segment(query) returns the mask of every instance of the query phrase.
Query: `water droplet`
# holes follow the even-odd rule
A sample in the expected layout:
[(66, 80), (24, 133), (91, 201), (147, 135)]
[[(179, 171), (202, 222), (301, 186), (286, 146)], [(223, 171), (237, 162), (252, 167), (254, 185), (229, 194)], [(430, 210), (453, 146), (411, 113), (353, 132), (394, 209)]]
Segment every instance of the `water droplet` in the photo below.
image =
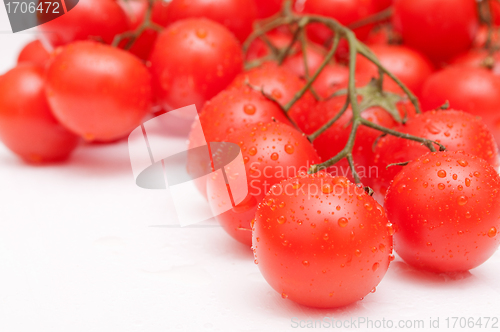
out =
[(380, 244), (379, 246), (379, 250), (382, 252), (386, 251), (385, 250), (385, 245), (384, 244)]
[(328, 183), (327, 183), (322, 186), (322, 192), (325, 194), (330, 194), (333, 190), (334, 188), (332, 184)]
[(427, 245), (428, 246), (432, 246), (432, 243), (431, 242), (427, 242), (426, 246)]
[(428, 187), (428, 183), (426, 182), (424, 182), (423, 185), (424, 188), (427, 188)]
[(348, 224), (348, 220), (344, 217), (342, 217), (338, 219), (338, 225), (341, 227), (346, 227)]
[(376, 248), (375, 246), (371, 248), (371, 250), (373, 253), (377, 252), (377, 246)]
[(272, 153), (271, 155), (271, 159), (274, 161), (278, 160), (279, 158), (279, 154), (277, 153)]
[(443, 178), (447, 177), (445, 176), (447, 175), (445, 170), (439, 170), (437, 173), (438, 177)]
[(395, 260), (395, 255), (391, 254), (389, 256), (389, 261), (391, 262)]
[(257, 149), (254, 147), (250, 147), (248, 150), (248, 154), (252, 156), (255, 156), (257, 152)]
[(375, 293), (376, 291), (376, 287), (375, 287), (369, 292), (371, 293)]
[(283, 292), (281, 295), (282, 298), (284, 299), (288, 298), (288, 295), (287, 294)]
[(289, 154), (293, 154), (294, 153), (294, 149), (293, 145), (289, 144), (288, 144), (286, 145), (285, 146), (285, 152)]
[(255, 264), (258, 264), (258, 260), (256, 258), (254, 261)]
[(457, 161), (460, 166), (464, 167), (468, 166), (468, 162), (464, 160), (459, 160)]
[(393, 236), (395, 231), (394, 232), (394, 228), (392, 224), (391, 223), (387, 223), (386, 228), (387, 226), (387, 230), (390, 236)]
[(476, 177), (480, 177), (480, 172), (476, 171), (472, 174)]
[(444, 185), (446, 184), (440, 183), (438, 185), (438, 189), (443, 190), (444, 190), (446, 186)]
[(471, 180), (468, 178), (466, 178), (465, 181), (466, 186), (469, 187), (470, 187), (471, 183)]
[(364, 208), (369, 211), (371, 211), (373, 208), (373, 206), (368, 202), (364, 204)]
[(256, 107), (252, 104), (246, 104), (244, 107), (244, 113), (249, 114), (247, 115), (252, 115), (256, 113)]
[(492, 227), (488, 232), (488, 237), (492, 238), (493, 237), (497, 234), (497, 229), (494, 227)]
[(305, 260), (301, 263), (306, 267), (308, 267), (310, 265), (308, 261), (306, 260)]
[(457, 204), (461, 206), (462, 206), (468, 203), (468, 199), (467, 197), (462, 195), (462, 196), (457, 197)]
[(201, 39), (203, 39), (207, 37), (207, 33), (208, 34), (206, 30), (202, 28), (200, 28), (196, 30), (196, 36)]
[(323, 238), (325, 241), (329, 239), (329, 237), (328, 233), (325, 233), (323, 236)]
[(280, 216), (277, 220), (279, 224), (284, 224), (286, 221), (286, 217), (284, 216)]
[(281, 208), (285, 207), (286, 203), (285, 205), (285, 202), (281, 202), (278, 206)]
[(362, 256), (361, 255), (361, 251), (358, 249), (355, 250), (355, 255), (358, 257)]
[(379, 268), (380, 264), (377, 262), (373, 264), (372, 269), (374, 272)]
[(465, 213), (465, 217), (468, 219), (470, 219), (472, 215), (471, 215), (470, 211), (468, 211)]

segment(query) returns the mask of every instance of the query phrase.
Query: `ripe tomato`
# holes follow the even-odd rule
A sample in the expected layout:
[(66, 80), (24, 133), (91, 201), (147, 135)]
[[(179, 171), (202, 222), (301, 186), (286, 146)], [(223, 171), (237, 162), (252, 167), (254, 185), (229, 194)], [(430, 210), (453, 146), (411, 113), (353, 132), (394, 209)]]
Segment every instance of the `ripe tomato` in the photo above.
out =
[(71, 44), (60, 51), (48, 67), (46, 93), (53, 112), (57, 119), (68, 129), (90, 141), (113, 141), (126, 135), (138, 126), (151, 107), (151, 78), (146, 67), (137, 58), (122, 50), (91, 41), (84, 41)]
[[(199, 116), (200, 123), (202, 127), (204, 137), (200, 137), (200, 132), (195, 121), (189, 137), (189, 150), (201, 145), (205, 142), (224, 142), (227, 135), (231, 134), (248, 124), (262, 122), (266, 123), (275, 120), (282, 123), (290, 124), (283, 112), (275, 103), (266, 98), (260, 93), (248, 87), (244, 87), (224, 90), (205, 104)], [(208, 174), (211, 169), (211, 165), (206, 164), (206, 160), (202, 158), (201, 164), (197, 153), (192, 154), (188, 154), (188, 174)], [(206, 182), (199, 180), (194, 182), (202, 194), (206, 197)]]
[(325, 308), (344, 306), (359, 300), (374, 290), (385, 274), (392, 258), (392, 228), (382, 207), (370, 196), (343, 177), (333, 177), (324, 173), (313, 175), (300, 175), (277, 184), (267, 194), (257, 210), (252, 239), (255, 261), (267, 282), (285, 298), (307, 306)]
[(347, 87), (349, 78), (349, 70), (347, 67), (337, 64), (330, 64), (325, 66), (313, 84), (313, 87), (320, 97), (325, 98), (329, 98), (332, 94), (340, 89)]
[(370, 32), (368, 36), (365, 41), (366, 44), (371, 47), (373, 45), (396, 45), (401, 43), (401, 36), (394, 31), (392, 24), (389, 23), (385, 24), (380, 24), (375, 26)]
[(169, 5), (167, 14), (168, 20), (170, 24), (179, 20), (190, 18), (205, 18), (210, 19), (223, 25), (237, 37), (240, 42), (244, 42), (245, 40), (252, 31), (252, 25), (257, 16), (257, 8), (254, 0), (172, 0)]
[(490, 7), (492, 12), (493, 22), (495, 26), (500, 26), (500, 3), (499, 3), (496, 1), (489, 1)]
[(471, 45), (479, 26), (478, 14), (475, 0), (423, 0), (419, 1), (407, 0), (394, 0), (394, 6), (393, 22), (395, 30), (401, 34), (405, 44), (422, 52), (427, 55), (430, 59), (438, 64), (451, 58), (467, 50)]
[[(492, 165), (497, 166), (498, 162), (497, 146), (491, 133), (479, 119), (467, 113), (453, 110), (447, 111), (433, 111), (419, 114), (408, 120), (406, 124), (393, 129), (416, 136), (430, 139), (441, 143), (450, 151), (464, 151), (478, 156), (486, 160)], [(392, 166), (386, 170), (386, 166), (392, 163), (398, 163), (414, 160), (429, 151), (426, 147), (417, 142), (390, 136), (386, 136), (379, 141), (375, 150), (374, 160), (372, 164), (378, 171), (378, 177), (372, 177), (370, 184), (377, 194), (384, 196), (392, 178), (401, 170), (401, 166)]]
[[(250, 124), (226, 136), (225, 140), (239, 145), (244, 159), (248, 186), (248, 194), (245, 200), (230, 210), (216, 217), (217, 220), (230, 235), (237, 240), (249, 246), (251, 242), (250, 222), (254, 218), (258, 203), (261, 202), (267, 191), (274, 185), (285, 179), (297, 175), (299, 171), (307, 171), (309, 166), (319, 163), (320, 159), (311, 144), (300, 132), (285, 124), (271, 122), (267, 123)], [(208, 179), (207, 190), (209, 202), (212, 207), (228, 205), (232, 202), (222, 201), (219, 197), (220, 193), (227, 190), (225, 186), (221, 188), (217, 186), (216, 178)]]
[[(284, 105), (290, 101), (298, 91), (300, 91), (305, 84), (305, 82), (284, 68), (280, 67), (273, 63), (266, 63), (262, 66), (251, 70), (247, 72), (242, 73), (236, 77), (230, 87), (245, 87), (249, 84), (257, 88), (263, 88), (264, 92), (269, 95), (282, 105)], [(315, 99), (310, 92), (306, 92), (301, 99), (298, 100), (289, 111), (290, 115), (301, 129), (305, 128), (308, 114), (316, 103)]]
[[(320, 157), (325, 161), (333, 157), (342, 151), (348, 141), (351, 129), (352, 110), (350, 106), (345, 113), (328, 129), (313, 141), (313, 145), (316, 149)], [(353, 158), (356, 166), (356, 170), (363, 183), (368, 182), (370, 177), (378, 175), (372, 168), (371, 163), (374, 157), (373, 146), (376, 141), (380, 136), (381, 132), (361, 125), (358, 129), (355, 144), (353, 150)], [(309, 127), (308, 132), (309, 134), (319, 129), (337, 114), (341, 110), (345, 103), (345, 96), (339, 96), (323, 102), (318, 103), (317, 107), (310, 114), (308, 120)], [(388, 128), (392, 128), (399, 125), (388, 112), (380, 107), (372, 107), (362, 111), (362, 117), (374, 123)], [(338, 163), (328, 169), (328, 172), (333, 175), (352, 177), (347, 160), (343, 159)], [(409, 116), (413, 116), (415, 112), (413, 107), (408, 100), (402, 100), (397, 106), (403, 118), (406, 111)]]
[[(305, 67), (303, 57), (299, 43), (296, 43), (287, 57), (282, 64), (283, 67), (301, 78), (305, 78)], [(308, 43), (306, 50), (309, 76), (313, 75), (321, 65), (325, 58), (326, 49), (319, 45), (311, 43)], [(293, 37), (290, 33), (279, 30), (276, 30), (266, 35), (269, 41), (275, 46), (280, 49), (286, 49), (291, 42)], [(250, 46), (247, 52), (247, 60), (249, 61), (269, 55), (270, 51), (265, 42), (260, 39), (256, 39)]]
[[(487, 25), (481, 25), (475, 37), (472, 47), (475, 48), (484, 48), (488, 39), (489, 30)], [(493, 29), (491, 39), (492, 44), (497, 46), (500, 40), (500, 35), (498, 29)]]
[(67, 158), (79, 143), (79, 138), (62, 127), (56, 120), (51, 112), (44, 93), (44, 70), (36, 64), (28, 63), (23, 63), (8, 72), (0, 77), (0, 138), (7, 147), (27, 162), (35, 163), (59, 161)]
[(448, 100), (453, 108), (462, 110), (477, 116), (480, 116), (493, 134), (498, 142), (500, 142), (500, 117), (498, 113), (500, 108), (500, 78), (492, 74), (488, 69), (464, 67), (459, 66), (457, 67), (449, 67), (430, 76), (423, 86), (421, 98), (421, 103), (424, 110), (434, 109), (438, 107)]
[[(135, 30), (143, 23), (148, 6), (148, 0), (119, 0), (118, 2), (127, 15), (129, 20), (130, 30)], [(151, 29), (147, 29), (137, 38), (132, 46), (129, 50), (129, 52), (137, 56), (143, 60), (148, 60), (158, 35), (158, 32)], [(168, 3), (164, 1), (156, 1), (153, 6), (151, 20), (152, 22), (164, 27), (168, 24), (166, 16), (167, 14)], [(127, 44), (127, 40), (120, 45), (123, 46)]]
[(406, 166), (396, 176), (387, 193), (385, 204), (389, 220), (396, 226), (395, 240), (397, 253), (408, 263), (418, 268), (436, 272), (459, 272), (475, 268), (487, 260), (499, 246), (500, 212), (500, 177), (492, 166), (480, 158), (459, 152), (446, 153), (428, 153)]
[(266, 18), (278, 13), (280, 10), (284, 1), (282, 0), (254, 0), (257, 6), (257, 18), (261, 19), (262, 18)]
[[(65, 14), (55, 19), (43, 24), (37, 27), (41, 33), (41, 38), (54, 47), (65, 45), (72, 42), (82, 40), (86, 40), (90, 38), (110, 44), (116, 35), (124, 32), (129, 29), (129, 23), (126, 14), (116, 1), (112, 0), (80, 0), (76, 6)], [(48, 15), (53, 15), (44, 11), (43, 13), (37, 12), (38, 17), (40, 21), (46, 20)]]
[[(405, 46), (389, 45), (374, 45), (370, 47), (384, 67), (397, 77), (415, 94), (419, 96), (423, 84), (433, 71), (433, 65), (424, 55)], [(378, 70), (375, 65), (363, 56), (358, 55), (356, 71), (363, 74), (378, 77)], [(384, 82), (384, 87), (391, 89), (394, 88), (400, 89), (395, 82), (388, 77)]]
[(226, 87), (243, 69), (243, 57), (239, 43), (229, 30), (215, 22), (202, 18), (200, 19), (189, 19), (176, 22), (166, 28), (159, 36), (150, 59), (155, 95), (162, 107), (167, 111), (194, 104), (200, 112), (206, 101), (212, 98)]
[(26, 62), (36, 64), (40, 66), (44, 67), (50, 58), (50, 54), (45, 48), (39, 40), (34, 40), (26, 45), (21, 51), (18, 57), (17, 62), (18, 64)]
[(485, 49), (473, 49), (463, 54), (458, 56), (452, 60), (450, 64), (454, 66), (466, 66), (470, 67), (491, 69), (491, 72), (495, 75), (500, 76), (500, 52), (495, 52), (491, 56), (489, 51)]

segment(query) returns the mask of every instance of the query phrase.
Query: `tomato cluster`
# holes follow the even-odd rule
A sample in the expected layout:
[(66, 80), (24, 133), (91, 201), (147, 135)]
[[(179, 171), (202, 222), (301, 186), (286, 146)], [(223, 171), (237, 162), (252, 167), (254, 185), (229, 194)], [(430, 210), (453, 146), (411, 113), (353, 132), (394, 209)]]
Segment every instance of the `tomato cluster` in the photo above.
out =
[[(0, 77), (0, 139), (13, 152), (29, 163), (59, 162), (68, 158), (81, 141), (113, 142), (125, 137), (147, 118), (195, 103), (204, 135), (194, 126), (189, 137), (189, 148), (200, 146), (201, 142), (233, 142), (242, 149), (249, 195), (239, 204), (219, 199), (228, 187), (215, 177), (194, 182), (213, 208), (229, 207), (216, 218), (228, 234), (254, 251), (255, 262), (270, 285), (284, 297), (307, 306), (332, 308), (349, 304), (374, 291), (394, 259), (393, 248), (404, 261), (419, 269), (445, 273), (469, 270), (485, 262), (500, 245), (500, 182), (497, 144), (500, 140), (500, 59), (499, 46), (500, 12), (494, 0), (308, 0), (302, 1), (220, 0), (83, 0), (67, 14), (52, 20), (41, 13), (40, 39), (29, 43), (20, 53), (17, 66)], [(213, 166), (188, 157), (188, 170), (207, 175)]]

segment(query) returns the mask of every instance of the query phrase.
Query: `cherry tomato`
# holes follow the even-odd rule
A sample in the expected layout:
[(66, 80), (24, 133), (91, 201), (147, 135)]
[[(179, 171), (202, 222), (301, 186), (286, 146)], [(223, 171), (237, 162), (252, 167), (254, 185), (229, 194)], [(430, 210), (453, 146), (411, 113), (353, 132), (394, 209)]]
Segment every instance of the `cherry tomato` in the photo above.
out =
[(330, 64), (325, 66), (313, 84), (313, 87), (320, 97), (324, 98), (328, 98), (334, 93), (340, 89), (347, 87), (349, 78), (349, 71), (347, 67), (337, 64)]
[(392, 24), (388, 23), (389, 24), (380, 24), (374, 27), (370, 32), (368, 36), (365, 41), (366, 44), (371, 47), (373, 45), (394, 45), (401, 44), (401, 37), (393, 28)]
[[(473, 44), (473, 48), (484, 48), (488, 39), (489, 30), (487, 25), (481, 25), (475, 37)], [(497, 45), (499, 43), (500, 39), (500, 35), (498, 29), (493, 29), (491, 37), (491, 41), (493, 45)]]
[(500, 76), (500, 53), (496, 52), (492, 54), (486, 49), (473, 49), (453, 59), (450, 64), (454, 66), (456, 65), (461, 66), (466, 66), (478, 68), (483, 68), (490, 69), (493, 74)]
[[(148, 6), (148, 0), (119, 0), (118, 2), (125, 12), (129, 20), (130, 30), (135, 30), (143, 23)], [(143, 60), (148, 60), (159, 33), (151, 29), (146, 29), (135, 41), (131, 48), (130, 47), (129, 52), (137, 56)], [(166, 16), (167, 14), (168, 3), (164, 1), (156, 1), (153, 6), (151, 20), (152, 22), (164, 27), (168, 24)], [(120, 46), (124, 46), (129, 42), (126, 40)]]
[(36, 163), (60, 161), (66, 159), (77, 146), (80, 139), (68, 131), (58, 123), (52, 114), (46, 99), (44, 91), (44, 70), (36, 64), (28, 63), (23, 63), (8, 72), (0, 77), (0, 138), (7, 147), (27, 162)]
[(21, 51), (18, 57), (17, 62), (18, 64), (26, 62), (36, 64), (40, 66), (44, 67), (50, 58), (49, 52), (47, 51), (39, 40), (34, 40), (26, 45)]
[(389, 219), (396, 226), (395, 240), (397, 253), (409, 264), (422, 269), (437, 272), (461, 272), (477, 267), (494, 254), (500, 243), (498, 232), (500, 228), (500, 204), (500, 177), (492, 166), (479, 157), (459, 152), (451, 153), (428, 153), (403, 168), (396, 176), (387, 193), (385, 205)]
[(500, 117), (498, 113), (500, 108), (500, 78), (487, 69), (466, 67), (457, 66), (459, 67), (449, 67), (430, 76), (424, 84), (420, 101), (424, 110), (434, 109), (443, 105), (447, 99), (452, 107), (481, 117), (498, 142), (500, 142)]
[(426, 54), (430, 59), (438, 64), (451, 58), (467, 50), (471, 45), (479, 26), (478, 14), (475, 0), (423, 0), (419, 1), (407, 0), (394, 0), (394, 6), (393, 22), (395, 30), (401, 34), (405, 44)]
[[(416, 95), (420, 94), (422, 86), (427, 78), (433, 73), (433, 65), (424, 55), (405, 46), (387, 45), (372, 45), (370, 47), (384, 67), (397, 77)], [(378, 69), (371, 61), (358, 54), (356, 72), (370, 75), (374, 77), (378, 77)], [(385, 87), (391, 86), (396, 87), (396, 83), (388, 77), (384, 82)]]
[(151, 107), (151, 79), (147, 69), (137, 58), (122, 50), (91, 41), (84, 41), (68, 45), (58, 53), (47, 69), (47, 84), (46, 91), (49, 103), (56, 118), (69, 129), (87, 140), (112, 141), (125, 136), (138, 126)]
[(189, 19), (176, 22), (166, 28), (159, 36), (151, 56), (151, 70), (155, 95), (162, 107), (167, 111), (194, 104), (195, 104), (199, 112), (206, 101), (212, 98), (225, 88), (243, 70), (243, 57), (239, 43), (229, 30), (215, 22), (203, 18), (199, 19)]
[[(249, 84), (258, 89), (263, 88), (264, 92), (273, 98), (283, 106), (291, 100), (297, 92), (301, 90), (305, 84), (305, 82), (289, 71), (284, 68), (280, 67), (273, 63), (266, 63), (262, 66), (251, 70), (238, 75), (229, 87), (245, 87)], [(306, 92), (301, 99), (296, 102), (290, 110), (289, 114), (301, 129), (305, 129), (308, 114), (316, 103), (315, 99), (310, 92)]]
[(500, 26), (500, 3), (499, 3), (496, 1), (489, 1), (490, 7), (492, 12), (493, 22), (495, 26)]
[(280, 11), (284, 1), (282, 0), (254, 0), (257, 6), (257, 18), (266, 18), (278, 13)]
[(180, 20), (190, 18), (198, 18), (202, 17), (210, 19), (223, 25), (237, 37), (240, 42), (244, 42), (245, 40), (252, 31), (252, 25), (257, 16), (257, 8), (254, 0), (172, 0), (169, 5), (167, 14), (169, 24)]
[[(248, 87), (243, 87), (223, 91), (206, 103), (205, 104), (199, 116), (200, 123), (203, 131), (204, 137), (200, 137), (200, 132), (197, 127), (196, 122), (191, 131), (189, 138), (189, 148), (190, 150), (207, 142), (224, 142), (227, 135), (231, 134), (248, 124), (262, 122), (266, 123), (275, 120), (282, 123), (290, 124), (283, 112), (277, 104), (264, 97), (261, 93), (254, 90)], [(199, 160), (197, 153), (188, 154), (188, 172), (191, 174), (208, 174), (211, 169), (211, 165), (207, 165), (205, 159)], [(201, 180), (195, 180), (195, 183), (202, 194), (206, 197), (206, 182)]]
[(283, 297), (307, 306), (325, 308), (344, 306), (357, 301), (376, 289), (385, 274), (392, 258), (392, 228), (382, 207), (362, 189), (349, 182), (345, 177), (333, 177), (324, 173), (313, 175), (300, 175), (282, 182), (272, 187), (257, 210), (252, 239), (255, 261), (267, 282)]
[[(311, 165), (319, 163), (320, 159), (313, 147), (306, 138), (300, 132), (285, 124), (271, 122), (267, 123), (250, 124), (227, 136), (224, 140), (240, 145), (244, 159), (249, 193), (245, 200), (228, 211), (215, 218), (221, 224), (227, 233), (237, 240), (249, 246), (251, 245), (251, 229), (250, 222), (254, 218), (258, 203), (261, 202), (267, 191), (274, 185), (285, 179), (297, 175), (299, 171), (306, 171)], [(210, 178), (207, 184), (207, 191), (209, 202), (212, 207), (230, 204), (232, 202), (222, 201), (219, 197), (220, 193), (227, 190), (226, 187), (221, 188), (217, 186), (216, 178)]]
[[(124, 32), (129, 29), (129, 23), (126, 14), (116, 1), (112, 0), (80, 0), (76, 6), (65, 14), (46, 23), (37, 26), (41, 33), (41, 38), (49, 44), (55, 47), (67, 44), (76, 41), (90, 39), (94, 39), (110, 44), (116, 35)], [(41, 22), (45, 20), (53, 13), (44, 11), (43, 13), (37, 12), (38, 17)]]
[[(420, 114), (408, 120), (406, 124), (393, 129), (416, 136), (431, 139), (444, 145), (448, 151), (464, 151), (478, 156), (486, 160), (492, 165), (497, 166), (498, 162), (497, 146), (491, 133), (479, 119), (467, 113), (453, 110), (447, 111), (433, 111)], [(372, 164), (378, 171), (378, 176), (372, 177), (370, 185), (378, 195), (384, 195), (392, 179), (401, 170), (401, 166), (393, 166), (387, 169), (388, 164), (406, 162), (416, 159), (430, 150), (416, 142), (388, 135), (380, 140), (376, 147), (374, 160)]]

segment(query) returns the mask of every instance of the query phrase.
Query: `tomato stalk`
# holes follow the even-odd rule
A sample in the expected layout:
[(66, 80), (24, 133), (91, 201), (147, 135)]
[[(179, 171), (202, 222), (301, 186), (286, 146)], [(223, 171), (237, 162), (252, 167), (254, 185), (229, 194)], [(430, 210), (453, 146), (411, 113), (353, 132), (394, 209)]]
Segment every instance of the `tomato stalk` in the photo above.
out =
[[(348, 140), (342, 151), (332, 158), (320, 164), (314, 165), (309, 169), (309, 173), (314, 173), (327, 168), (346, 158), (349, 164), (353, 176), (356, 183), (360, 183), (360, 179), (354, 167), (353, 152), (357, 132), (360, 126), (365, 126), (379, 131), (385, 135), (391, 135), (401, 138), (419, 142), (431, 151), (436, 151), (436, 145), (441, 152), (446, 149), (442, 144), (428, 139), (399, 132), (379, 125), (363, 118), (361, 114), (364, 110), (374, 106), (380, 106), (384, 108), (399, 122), (404, 122), (394, 104), (401, 99), (396, 99), (396, 95), (382, 91), (384, 75), (386, 75), (400, 87), (414, 106), (417, 113), (421, 113), (419, 102), (415, 95), (396, 77), (382, 65), (374, 53), (364, 44), (357, 39), (353, 31), (349, 28), (344, 26), (334, 19), (316, 15), (299, 15), (291, 12), (291, 4), (287, 1), (281, 13), (277, 15), (256, 29), (244, 43), (243, 50), (245, 54), (252, 42), (258, 38), (264, 39), (267, 33), (281, 26), (293, 26), (295, 30), (291, 41), (287, 47), (272, 54), (256, 60), (250, 66), (274, 59), (280, 64), (288, 57), (297, 40), (301, 45), (305, 68), (306, 83), (287, 104), (281, 105), (270, 96), (262, 92), (266, 97), (277, 103), (288, 117), (288, 113), (294, 104), (308, 91), (313, 92), (312, 85), (328, 63), (332, 61), (341, 39), (346, 39), (349, 46), (349, 81), (347, 90), (342, 92), (346, 97), (346, 101), (340, 112), (314, 133), (308, 136), (309, 141), (313, 141), (334, 124), (347, 110), (350, 105), (352, 110), (351, 131)], [(308, 24), (319, 23), (329, 28), (334, 35), (332, 45), (320, 67), (310, 77), (308, 71), (306, 50), (307, 40), (305, 32)], [(355, 80), (356, 62), (358, 53), (377, 66), (379, 73), (378, 79), (367, 86), (360, 89), (356, 87)], [(378, 98), (372, 98), (360, 104), (357, 96), (374, 95), (378, 95)], [(385, 16), (392, 12), (388, 10), (378, 14)]]
[(137, 39), (142, 35), (145, 30), (151, 29), (158, 32), (162, 31), (165, 28), (153, 22), (151, 18), (154, 4), (156, 0), (148, 0), (148, 5), (143, 22), (136, 29), (132, 31), (128, 31), (121, 34), (116, 35), (111, 46), (118, 47), (121, 42), (125, 40), (128, 40), (124, 48), (125, 50), (129, 50), (134, 44)]

